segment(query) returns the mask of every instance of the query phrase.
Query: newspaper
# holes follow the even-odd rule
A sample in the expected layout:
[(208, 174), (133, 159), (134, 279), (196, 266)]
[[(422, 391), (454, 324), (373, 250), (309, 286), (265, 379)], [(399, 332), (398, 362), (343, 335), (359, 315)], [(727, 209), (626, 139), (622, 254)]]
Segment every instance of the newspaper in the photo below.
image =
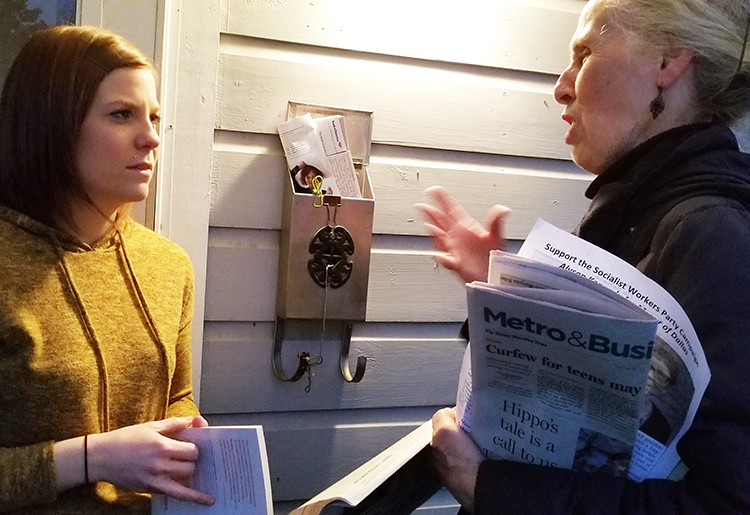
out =
[[(589, 471), (607, 470), (616, 475), (626, 475), (638, 427), (638, 414), (643, 398), (657, 321), (624, 299), (610, 297), (598, 288), (555, 289), (538, 278), (548, 275), (561, 287), (566, 281), (575, 286), (597, 286), (578, 282), (573, 274), (561, 274), (552, 266), (546, 275), (544, 265), (526, 262), (510, 254), (493, 253), (491, 267), (503, 266), (503, 284), (473, 283), (467, 285), (469, 315), (472, 382), (470, 417), (464, 408), (459, 409), (461, 423), (488, 458), (512, 460), (535, 464)], [(535, 271), (537, 276), (529, 282), (524, 267)]]
[(313, 179), (318, 176), (322, 179), (321, 190), (323, 194), (357, 198), (361, 198), (361, 193), (348, 142), (343, 116), (337, 115), (313, 119), (309, 113), (278, 125), (278, 130), (296, 192), (313, 193)]
[[(674, 446), (690, 425), (710, 376), (701, 346), (685, 313), (665, 290), (620, 259), (541, 220), (535, 226), (517, 256), (493, 251), (487, 283), (468, 284), (470, 334), (474, 338), (464, 358), (457, 396), (459, 422), (488, 456), (582, 470), (606, 469), (638, 481), (651, 477), (668, 477), (680, 460)], [(643, 315), (652, 319), (650, 337), (644, 327)], [(485, 305), (490, 307), (491, 314), (486, 316)]]
[[(643, 425), (638, 435), (630, 477), (636, 480), (668, 477), (679, 463), (676, 445), (680, 438), (689, 428), (711, 377), (702, 346), (686, 313), (670, 294), (635, 268), (607, 252), (540, 219), (535, 225), (518, 254), (560, 267), (597, 282), (636, 304), (659, 321), (647, 392)], [(669, 432), (657, 429), (666, 423), (670, 426)]]

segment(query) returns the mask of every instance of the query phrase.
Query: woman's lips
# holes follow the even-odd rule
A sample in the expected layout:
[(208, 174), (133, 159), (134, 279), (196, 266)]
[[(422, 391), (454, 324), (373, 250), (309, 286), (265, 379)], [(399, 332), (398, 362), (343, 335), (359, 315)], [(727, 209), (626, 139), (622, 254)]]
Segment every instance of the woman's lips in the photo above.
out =
[(562, 119), (570, 125), (570, 127), (567, 132), (565, 136), (565, 142), (568, 146), (573, 144), (573, 135), (572, 135), (574, 128), (574, 120), (571, 116), (567, 115), (562, 115)]
[(131, 168), (142, 170), (152, 170), (153, 166), (150, 162), (142, 162), (137, 164), (128, 167)]
[(145, 180), (150, 180), (153, 170), (153, 164), (149, 162), (142, 162), (128, 167), (128, 169), (132, 171)]

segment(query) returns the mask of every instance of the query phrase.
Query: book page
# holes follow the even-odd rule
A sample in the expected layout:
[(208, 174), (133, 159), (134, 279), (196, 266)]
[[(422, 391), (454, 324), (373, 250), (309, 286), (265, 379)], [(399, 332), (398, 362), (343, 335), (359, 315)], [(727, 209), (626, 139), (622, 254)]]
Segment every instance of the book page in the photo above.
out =
[(307, 502), (293, 511), (289, 515), (317, 515), (328, 505), (337, 501), (341, 501), (349, 506), (355, 506), (360, 503), (370, 494), (430, 443), (432, 434), (432, 426), (431, 421), (427, 421), (409, 434)]
[(190, 482), (190, 488), (211, 494), (216, 498), (213, 506), (207, 506), (181, 501), (162, 495), (154, 495), (152, 501), (152, 515), (230, 514), (269, 515), (273, 514), (270, 478), (265, 443), (261, 426), (187, 428), (178, 435), (178, 439), (195, 443), (199, 449), (199, 457), (196, 471)]

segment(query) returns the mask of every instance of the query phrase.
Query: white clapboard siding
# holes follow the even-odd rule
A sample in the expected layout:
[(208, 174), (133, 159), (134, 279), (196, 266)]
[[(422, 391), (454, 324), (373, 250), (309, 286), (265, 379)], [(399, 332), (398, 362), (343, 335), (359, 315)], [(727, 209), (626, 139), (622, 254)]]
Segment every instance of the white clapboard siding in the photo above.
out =
[[(243, 335), (225, 335), (215, 340), (209, 333), (204, 340), (202, 395), (201, 409), (203, 413), (254, 413), (279, 411), (330, 410), (437, 405), (454, 404), (461, 358), (466, 345), (457, 335), (460, 324), (443, 324), (438, 336), (431, 335), (428, 327), (422, 328), (420, 337), (414, 337), (415, 328), (407, 324), (401, 333), (386, 337), (368, 334), (368, 324), (358, 324), (351, 343), (350, 360), (352, 372), (357, 355), (365, 355), (368, 359), (364, 378), (358, 383), (347, 384), (343, 381), (339, 367), (340, 325), (328, 321), (325, 341), (322, 347), (323, 364), (315, 367), (309, 394), (303, 390), (308, 384), (306, 376), (296, 382), (281, 382), (271, 370), (274, 323), (255, 323)], [(321, 349), (319, 323), (311, 323), (301, 327), (287, 321), (283, 346), (282, 365), (288, 376), (295, 371), (297, 353), (304, 351), (317, 356)]]
[(275, 303), (278, 274), (279, 250), (279, 231), (251, 231), (211, 228), (209, 232), (205, 320), (240, 321), (271, 321), (275, 319)]
[[(523, 239), (539, 216), (566, 230), (572, 229), (585, 211), (588, 202), (583, 194), (591, 179), (591, 175), (581, 173), (572, 162), (540, 159), (524, 159), (473, 154), (478, 162), (466, 162), (466, 156), (459, 162), (446, 160), (444, 151), (408, 149), (401, 154), (390, 151), (382, 145), (377, 145), (368, 168), (375, 197), (374, 233), (427, 235), (421, 218), (413, 203), (429, 201), (423, 191), (430, 186), (442, 185), (449, 189), (472, 216), (482, 220), (487, 209), (497, 202), (511, 207), (513, 214), (507, 219), (506, 238)], [(224, 142), (214, 150), (210, 225), (217, 227), (280, 229), (281, 219), (283, 182), (286, 178), (286, 165), (277, 136), (260, 135), (242, 137), (222, 132), (216, 137)]]
[(269, 39), (397, 56), (553, 73), (560, 72), (559, 64), (568, 58), (568, 42), (577, 22), (578, 15), (585, 1), (532, 2), (528, 1), (500, 1), (408, 0), (381, 0), (376, 4), (363, 0), (332, 0), (324, 2), (304, 0), (249, 2), (245, 0), (229, 0), (228, 15), (224, 23), (225, 32)]
[(235, 54), (221, 53), (218, 94), (222, 101), (217, 105), (216, 128), (237, 131), (276, 133), (276, 126), (285, 119), (288, 100), (374, 111), (373, 141), (396, 145), (525, 156), (566, 159), (570, 154), (563, 141), (565, 125), (552, 95), (552, 81), (541, 76), (533, 80), (511, 80), (505, 77), (513, 74), (499, 70), (453, 70), (455, 66), (436, 68), (387, 62), (364, 62), (354, 56), (332, 58), (312, 63)]
[(429, 419), (440, 405), (406, 410), (398, 409), (353, 410), (334, 412), (281, 413), (234, 415), (206, 415), (210, 425), (262, 425), (267, 446), (274, 501), (298, 500), (292, 508), (315, 495), (349, 473)]
[[(279, 255), (278, 242), (278, 231), (241, 230), (212, 228), (209, 235), (208, 264), (205, 319), (211, 321), (271, 321), (275, 319), (275, 304)], [(379, 239), (375, 238), (371, 253), (366, 320), (374, 322), (385, 321), (446, 322), (463, 320), (466, 315), (464, 285), (450, 272), (437, 265), (434, 251), (390, 249), (376, 248)]]

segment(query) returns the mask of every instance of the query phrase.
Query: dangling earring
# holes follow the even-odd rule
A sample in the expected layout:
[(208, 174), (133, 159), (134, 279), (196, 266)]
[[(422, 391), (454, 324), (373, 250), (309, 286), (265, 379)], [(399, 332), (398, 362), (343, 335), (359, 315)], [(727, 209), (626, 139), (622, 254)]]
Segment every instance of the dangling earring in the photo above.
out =
[(665, 107), (665, 102), (663, 96), (663, 88), (660, 86), (658, 86), (658, 94), (656, 98), (651, 101), (650, 106), (650, 111), (652, 115), (654, 120), (664, 111)]

